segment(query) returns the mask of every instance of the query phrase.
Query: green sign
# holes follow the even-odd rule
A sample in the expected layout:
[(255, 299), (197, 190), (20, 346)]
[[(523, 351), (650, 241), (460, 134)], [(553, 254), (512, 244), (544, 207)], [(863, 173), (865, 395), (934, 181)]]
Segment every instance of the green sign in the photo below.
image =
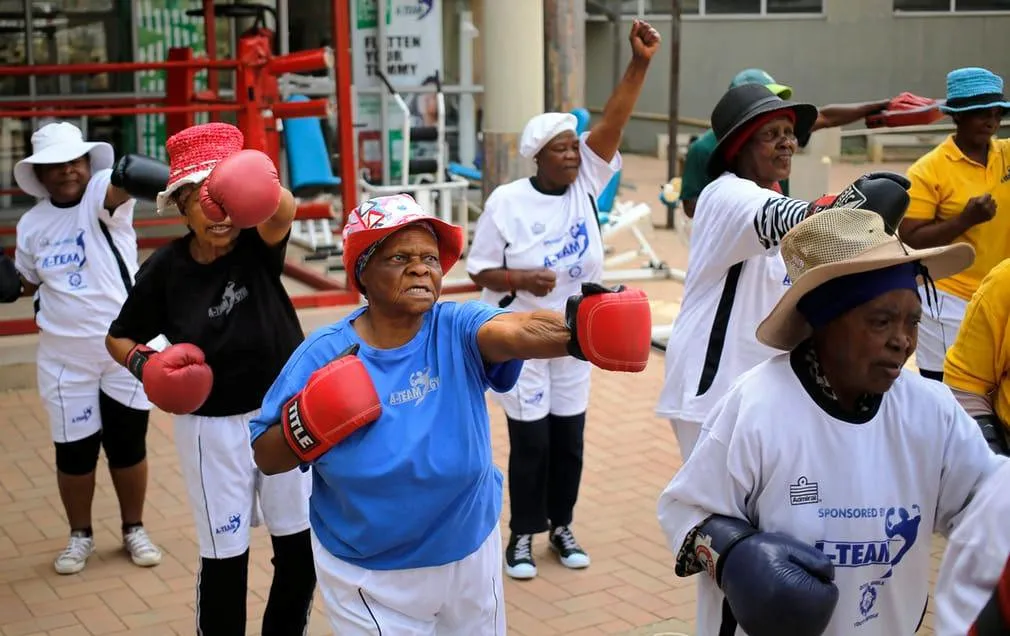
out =
[[(148, 0), (135, 4), (137, 27), (135, 59), (140, 62), (165, 61), (170, 47), (190, 47), (196, 57), (206, 56), (206, 44), (202, 17), (187, 17), (186, 11), (193, 8), (193, 4), (185, 0)], [(138, 152), (167, 162), (165, 146), (167, 138), (164, 115), (139, 115), (137, 119), (138, 139)], [(138, 73), (138, 89), (140, 93), (163, 93), (165, 89), (165, 71), (146, 71)], [(207, 86), (207, 71), (199, 71), (195, 77), (195, 90), (205, 90)], [(206, 115), (200, 114), (197, 121), (207, 121)]]
[[(377, 0), (355, 0), (356, 4), (356, 21), (357, 29), (372, 29), (377, 28)], [(386, 4), (386, 25), (391, 24), (392, 16), (392, 4), (389, 0), (385, 0)]]

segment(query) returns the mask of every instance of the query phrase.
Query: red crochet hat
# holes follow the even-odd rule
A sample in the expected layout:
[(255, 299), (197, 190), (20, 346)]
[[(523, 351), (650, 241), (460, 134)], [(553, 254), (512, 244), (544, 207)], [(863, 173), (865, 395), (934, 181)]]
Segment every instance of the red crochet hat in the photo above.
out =
[(166, 148), (169, 156), (170, 168), (169, 178), (165, 190), (157, 195), (157, 210), (159, 214), (175, 205), (171, 197), (172, 193), (183, 185), (201, 183), (219, 161), (242, 150), (244, 146), (244, 136), (238, 128), (230, 124), (216, 122), (189, 127), (167, 139)]

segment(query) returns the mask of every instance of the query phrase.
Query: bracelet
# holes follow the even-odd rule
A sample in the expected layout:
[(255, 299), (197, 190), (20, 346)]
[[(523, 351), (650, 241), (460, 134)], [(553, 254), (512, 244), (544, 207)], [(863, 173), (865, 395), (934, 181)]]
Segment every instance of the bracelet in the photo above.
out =
[(510, 276), (510, 272), (508, 269), (504, 269), (505, 275), (505, 283), (509, 290), (510, 291), (514, 292), (515, 288), (512, 284)]

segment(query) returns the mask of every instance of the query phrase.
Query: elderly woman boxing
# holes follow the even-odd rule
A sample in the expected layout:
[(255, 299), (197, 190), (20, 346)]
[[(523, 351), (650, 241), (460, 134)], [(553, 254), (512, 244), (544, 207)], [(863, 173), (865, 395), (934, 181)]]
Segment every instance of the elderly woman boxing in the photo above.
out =
[(434, 633), (505, 636), (499, 520), (502, 502), (502, 476), (493, 464), (485, 391), (507, 391), (515, 384), (524, 359), (547, 359), (570, 355), (612, 370), (641, 371), (647, 361), (651, 326), (648, 302), (642, 291), (587, 284), (567, 302), (567, 315), (554, 311), (510, 312), (478, 302), (438, 302), (443, 276), (459, 258), (464, 244), (463, 230), (428, 215), (407, 194), (369, 200), (351, 213), (344, 229), (344, 262), (350, 283), (365, 295), (369, 303), (334, 325), (317, 331), (296, 350), (264, 400), (261, 414), (250, 424), (256, 462), (265, 473), (283, 472), (299, 465), (313, 473), (310, 515), (317, 576), (334, 632), (343, 635)]
[[(17, 163), (13, 171), (18, 186), (38, 201), (18, 219), (15, 263), (22, 280), (21, 294), (35, 297), (35, 320), (40, 332), (37, 353), (38, 391), (48, 418), (55, 451), (56, 479), (70, 530), (68, 543), (53, 563), (57, 573), (66, 575), (82, 572), (95, 549), (92, 510), (100, 451), (104, 451), (120, 509), (123, 545), (135, 565), (148, 567), (160, 564), (163, 552), (151, 540), (142, 524), (148, 477), (146, 437), (151, 404), (140, 383), (110, 357), (104, 346), (105, 333), (133, 286), (138, 267), (137, 238), (133, 225), (135, 197), (154, 198), (168, 178), (168, 166), (148, 158), (127, 154), (115, 161), (113, 149), (108, 143), (85, 141), (81, 130), (69, 122), (54, 122), (41, 127), (32, 136), (33, 154)], [(14, 301), (19, 294), (4, 293), (3, 302)]]
[[(649, 24), (635, 20), (630, 33), (632, 57), (624, 77), (611, 96), (599, 122), (587, 133), (576, 135), (576, 117), (567, 113), (545, 113), (532, 118), (522, 131), (520, 153), (536, 162), (536, 175), (499, 186), (491, 194), (478, 221), (467, 260), (467, 272), (483, 289), (481, 300), (513, 311), (562, 310), (567, 298), (578, 291), (583, 282), (599, 283), (603, 277), (604, 248), (594, 202), (621, 167), (620, 141), (643, 84), (650, 61), (660, 45), (659, 35)], [(491, 395), (506, 411), (510, 444), (509, 465), (510, 537), (505, 554), (507, 575), (526, 580), (537, 575), (532, 546), (533, 534), (548, 531), (550, 546), (565, 567), (580, 569), (589, 566), (590, 558), (577, 541), (571, 527), (582, 474), (584, 433), (590, 390), (590, 365), (585, 361), (566, 357), (531, 361), (525, 365), (517, 383), (510, 391)]]
[[(263, 152), (243, 148), (246, 140), (238, 127), (216, 122), (187, 128), (169, 138), (166, 145), (172, 171), (157, 198), (159, 212), (178, 211), (190, 231), (154, 252), (145, 262), (124, 305), (108, 329), (106, 345), (111, 356), (142, 381), (151, 402), (174, 415), (173, 430), (182, 475), (193, 516), (200, 557), (197, 585), (196, 633), (226, 636), (245, 634), (251, 533), (261, 517), (271, 536), (273, 577), (259, 633), (266, 636), (304, 632), (314, 590), (307, 498), (312, 482), (299, 470), (266, 477), (255, 468), (248, 439), (249, 423), (281, 368), (304, 337), (296, 313), (280, 279), (296, 206), (292, 194), (281, 187), (274, 164)], [(144, 343), (168, 340), (160, 352)]]
[[(741, 374), (775, 354), (753, 338), (756, 325), (788, 288), (789, 279), (777, 249), (782, 236), (816, 207), (826, 205), (787, 198), (777, 191), (777, 183), (789, 177), (798, 140), (807, 138), (818, 114), (815, 106), (782, 100), (763, 85), (745, 84), (729, 90), (716, 105), (711, 118), (718, 142), (709, 159), (708, 170), (713, 180), (701, 193), (696, 207), (683, 300), (670, 337), (666, 355), (666, 378), (656, 410), (657, 415), (670, 419), (684, 460), (689, 457), (698, 439), (705, 416)], [(906, 182), (899, 174), (870, 173), (857, 180), (828, 205), (863, 207), (892, 215), (895, 224), (907, 205)]]
[(903, 368), (915, 348), (922, 307), (917, 285), (963, 270), (973, 262), (973, 249), (963, 244), (914, 251), (889, 233), (880, 214), (838, 207), (821, 212), (799, 223), (782, 240), (782, 256), (793, 284), (757, 330), (757, 340), (783, 352), (742, 376), (705, 420), (706, 435), (661, 496), (658, 517), (676, 557), (676, 573), (682, 577), (705, 571), (699, 582), (698, 635), (903, 635), (914, 634), (924, 613), (929, 590), (930, 532), (949, 533), (979, 487), (1005, 461), (990, 451), (977, 426), (946, 387)]

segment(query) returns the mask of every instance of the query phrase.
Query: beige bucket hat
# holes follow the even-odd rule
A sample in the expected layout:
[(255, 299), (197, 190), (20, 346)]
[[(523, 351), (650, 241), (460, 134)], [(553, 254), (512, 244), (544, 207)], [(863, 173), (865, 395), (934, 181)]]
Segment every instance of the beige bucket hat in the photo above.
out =
[(812, 335), (812, 327), (797, 309), (797, 303), (808, 293), (828, 281), (852, 274), (882, 269), (919, 260), (933, 279), (945, 278), (966, 269), (974, 262), (975, 252), (970, 245), (963, 243), (927, 249), (915, 250), (886, 232), (883, 218), (875, 212), (860, 209), (838, 208), (820, 212), (804, 220), (792, 228), (781, 240), (781, 254), (792, 284), (771, 312), (758, 326), (756, 335), (759, 342), (777, 349), (790, 351)]

